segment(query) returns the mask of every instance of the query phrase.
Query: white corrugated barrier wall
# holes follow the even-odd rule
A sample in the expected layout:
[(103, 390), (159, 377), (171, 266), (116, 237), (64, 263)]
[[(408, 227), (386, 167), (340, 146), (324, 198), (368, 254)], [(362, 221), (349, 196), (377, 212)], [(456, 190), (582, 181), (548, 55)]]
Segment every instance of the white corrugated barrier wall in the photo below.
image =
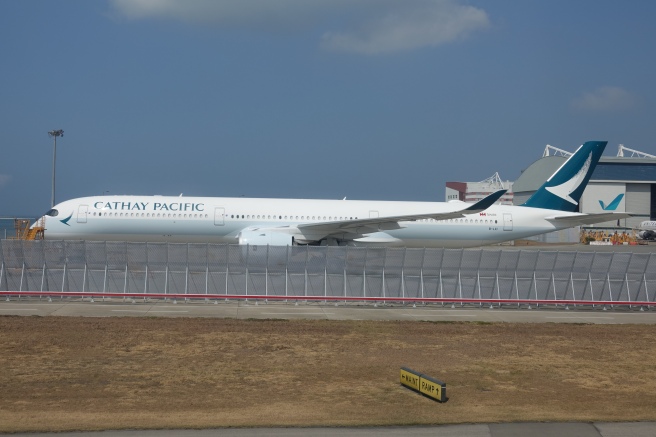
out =
[(162, 297), (172, 296), (223, 298), (342, 300), (385, 300), (437, 302), (542, 304), (546, 303), (652, 305), (656, 299), (656, 253), (590, 252), (504, 249), (430, 249), (282, 246), (252, 246), (200, 244), (0, 240), (0, 293), (5, 294), (72, 295)]

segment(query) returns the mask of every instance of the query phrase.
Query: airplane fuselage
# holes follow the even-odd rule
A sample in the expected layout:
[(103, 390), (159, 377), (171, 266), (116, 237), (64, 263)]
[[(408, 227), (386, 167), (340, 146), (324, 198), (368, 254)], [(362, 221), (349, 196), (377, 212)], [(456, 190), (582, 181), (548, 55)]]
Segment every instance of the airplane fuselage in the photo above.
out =
[(64, 239), (110, 241), (224, 243), (244, 243), (243, 232), (267, 229), (293, 237), (295, 243), (422, 247), (472, 247), (498, 243), (552, 231), (560, 228), (543, 218), (565, 214), (560, 211), (514, 206), (494, 205), (482, 212), (445, 220), (425, 219), (399, 222), (399, 229), (387, 229), (361, 235), (345, 234), (341, 239), (339, 235), (316, 242), (298, 224), (328, 223), (379, 217), (454, 211), (463, 207), (464, 203), (379, 201), (184, 197), (152, 196), (99, 196), (74, 199), (56, 205), (57, 215), (45, 217), (45, 239)]

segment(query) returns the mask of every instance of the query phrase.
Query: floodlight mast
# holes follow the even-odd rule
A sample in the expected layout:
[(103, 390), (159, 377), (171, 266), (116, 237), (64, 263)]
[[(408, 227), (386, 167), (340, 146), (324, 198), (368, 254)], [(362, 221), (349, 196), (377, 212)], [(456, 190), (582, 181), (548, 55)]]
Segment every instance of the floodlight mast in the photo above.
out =
[(55, 203), (55, 189), (56, 155), (56, 145), (57, 137), (63, 137), (65, 131), (61, 130), (53, 130), (48, 132), (48, 135), (54, 138), (53, 161), (52, 190), (51, 203), (51, 207), (54, 207)]

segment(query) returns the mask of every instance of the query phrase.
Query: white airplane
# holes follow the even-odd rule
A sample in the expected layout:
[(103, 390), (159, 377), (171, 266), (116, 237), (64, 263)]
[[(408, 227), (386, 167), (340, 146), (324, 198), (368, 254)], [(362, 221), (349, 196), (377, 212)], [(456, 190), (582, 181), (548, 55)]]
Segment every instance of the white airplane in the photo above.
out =
[(330, 245), (430, 247), (472, 247), (499, 243), (581, 225), (586, 225), (629, 217), (626, 213), (583, 214), (576, 212), (580, 198), (607, 143), (591, 140), (582, 146), (521, 206), (493, 205), (506, 190), (500, 190), (472, 205), (460, 201), (442, 202), (425, 202), (235, 198), (145, 196), (102, 196), (78, 198), (62, 202), (46, 213), (44, 238), (108, 241), (232, 243), (258, 245)]
[(656, 221), (643, 221), (637, 229), (637, 235), (639, 239), (652, 241), (656, 240)]

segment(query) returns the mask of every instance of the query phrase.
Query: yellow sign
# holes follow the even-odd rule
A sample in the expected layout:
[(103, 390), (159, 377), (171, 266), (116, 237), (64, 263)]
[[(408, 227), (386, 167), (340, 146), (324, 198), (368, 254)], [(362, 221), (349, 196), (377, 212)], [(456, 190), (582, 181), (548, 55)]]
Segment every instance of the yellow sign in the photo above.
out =
[(424, 394), (430, 397), (440, 401), (444, 401), (444, 397), (443, 388), (444, 383), (437, 381), (425, 376), (426, 375), (421, 375), (420, 380), (420, 387), (419, 391)]
[(418, 391), (420, 390), (420, 374), (409, 369), (404, 367), (402, 367), (400, 371), (400, 383), (403, 385)]
[(401, 367), (400, 374), (400, 383), (409, 388), (436, 400), (442, 402), (446, 402), (446, 384), (443, 382), (420, 373), (406, 367)]

